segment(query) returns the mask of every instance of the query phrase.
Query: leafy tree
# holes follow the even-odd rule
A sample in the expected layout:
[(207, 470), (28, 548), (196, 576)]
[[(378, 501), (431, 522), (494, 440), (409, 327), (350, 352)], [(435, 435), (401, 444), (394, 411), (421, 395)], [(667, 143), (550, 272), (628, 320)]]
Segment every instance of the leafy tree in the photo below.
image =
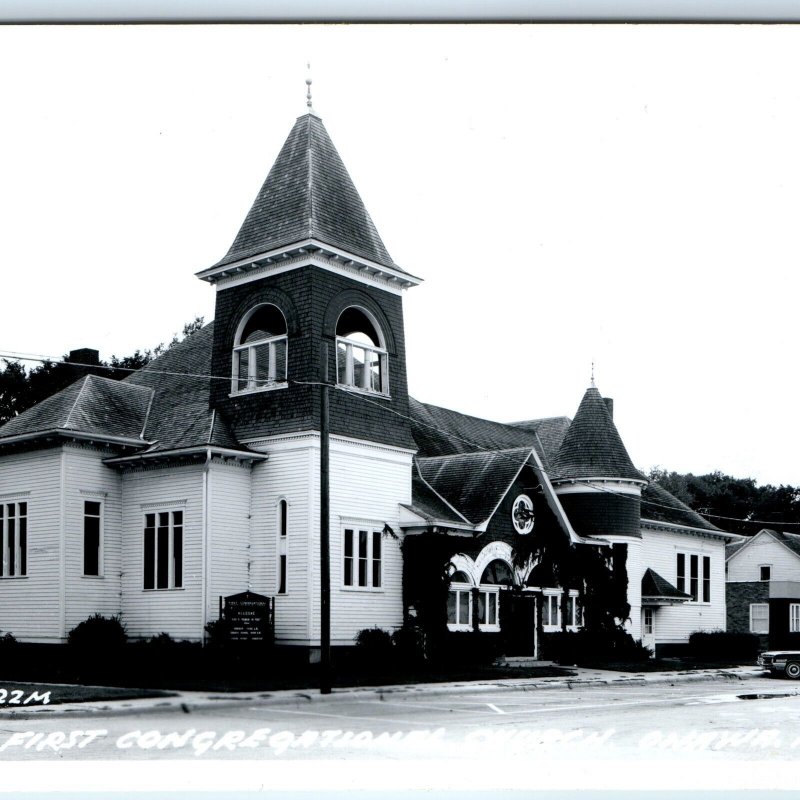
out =
[(36, 367), (26, 369), (19, 361), (3, 359), (0, 369), (0, 425), (68, 386), (85, 374), (95, 374), (116, 380), (123, 379), (172, 347), (203, 326), (204, 318), (199, 316), (183, 326), (181, 334), (175, 333), (169, 344), (162, 343), (151, 350), (137, 350), (131, 355), (120, 357), (113, 355), (108, 363), (101, 361), (97, 366), (70, 364), (68, 355), (64, 355), (60, 361), (44, 361)]

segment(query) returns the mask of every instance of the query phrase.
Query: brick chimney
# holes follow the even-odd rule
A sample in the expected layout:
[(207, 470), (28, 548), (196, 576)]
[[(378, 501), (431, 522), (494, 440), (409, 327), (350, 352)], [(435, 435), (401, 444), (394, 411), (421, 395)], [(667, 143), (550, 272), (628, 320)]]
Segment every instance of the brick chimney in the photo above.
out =
[(613, 399), (609, 397), (603, 398), (609, 413), (612, 419), (614, 415), (614, 403)]

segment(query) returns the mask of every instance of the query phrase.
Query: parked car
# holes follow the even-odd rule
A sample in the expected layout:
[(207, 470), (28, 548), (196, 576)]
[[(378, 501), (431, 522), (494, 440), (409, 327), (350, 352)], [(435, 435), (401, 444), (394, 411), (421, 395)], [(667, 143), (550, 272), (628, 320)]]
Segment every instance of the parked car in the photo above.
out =
[(770, 670), (773, 674), (782, 673), (788, 678), (792, 679), (796, 679), (800, 678), (800, 651), (796, 650), (782, 650), (778, 651), (770, 651), (761, 653), (758, 658), (758, 665)]

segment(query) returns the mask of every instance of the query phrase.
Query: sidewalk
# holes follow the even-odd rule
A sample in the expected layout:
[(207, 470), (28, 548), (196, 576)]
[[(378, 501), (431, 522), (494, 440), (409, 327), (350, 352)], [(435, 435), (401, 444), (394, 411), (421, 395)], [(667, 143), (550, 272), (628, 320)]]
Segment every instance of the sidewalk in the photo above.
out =
[(166, 697), (124, 700), (107, 700), (102, 702), (28, 706), (21, 708), (1, 707), (0, 718), (29, 719), (60, 716), (78, 718), (112, 714), (117, 716), (142, 714), (170, 710), (180, 710), (187, 713), (199, 709), (236, 706), (242, 703), (260, 702), (265, 705), (321, 703), (375, 699), (390, 694), (434, 696), (465, 692), (485, 692), (558, 689), (597, 685), (640, 685), (714, 680), (722, 678), (738, 681), (765, 676), (765, 671), (758, 667), (746, 666), (720, 669), (704, 669), (668, 672), (633, 673), (574, 667), (575, 676), (508, 679), (484, 682), (470, 681), (398, 685), (374, 687), (335, 688), (330, 695), (320, 695), (319, 690), (293, 689), (289, 690), (221, 693), (176, 691), (174, 697)]

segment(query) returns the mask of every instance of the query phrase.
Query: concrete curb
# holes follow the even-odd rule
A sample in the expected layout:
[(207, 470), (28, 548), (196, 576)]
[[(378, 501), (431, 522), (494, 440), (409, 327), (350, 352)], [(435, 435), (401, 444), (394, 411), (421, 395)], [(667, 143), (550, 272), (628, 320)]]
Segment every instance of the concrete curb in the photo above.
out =
[(272, 705), (301, 705), (342, 701), (370, 700), (394, 695), (401, 696), (415, 695), (433, 697), (467, 692), (482, 693), (505, 691), (530, 691), (612, 685), (617, 686), (709, 681), (724, 678), (737, 681), (766, 676), (765, 671), (757, 667), (738, 667), (722, 669), (632, 674), (600, 670), (576, 669), (576, 676), (564, 677), (505, 679), (489, 682), (466, 682), (417, 684), (335, 689), (331, 695), (321, 695), (315, 690), (289, 690), (249, 692), (224, 694), (199, 692), (178, 692), (176, 697), (147, 698), (135, 700), (112, 700), (99, 703), (75, 703), (47, 706), (33, 706), (22, 709), (3, 708), (0, 712), (0, 719), (36, 719), (60, 717), (81, 718), (103, 715), (124, 716), (163, 712), (170, 709), (187, 713), (200, 709), (237, 707), (245, 703), (256, 703), (268, 707)]

